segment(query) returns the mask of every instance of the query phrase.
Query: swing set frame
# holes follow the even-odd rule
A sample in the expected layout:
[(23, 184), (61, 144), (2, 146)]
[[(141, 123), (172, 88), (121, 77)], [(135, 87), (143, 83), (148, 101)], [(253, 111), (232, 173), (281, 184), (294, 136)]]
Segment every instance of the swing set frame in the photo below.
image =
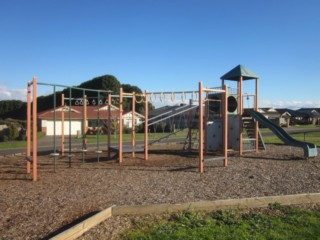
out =
[[(163, 100), (166, 94), (171, 94), (171, 101), (176, 101), (176, 95), (181, 94), (181, 101), (186, 100), (186, 94), (197, 95), (199, 112), (198, 120), (199, 142), (198, 154), (199, 166), (198, 168), (200, 173), (204, 173), (204, 161), (223, 159), (226, 167), (228, 163), (228, 103), (227, 99), (228, 93), (228, 89), (226, 85), (222, 85), (222, 89), (204, 88), (202, 82), (199, 82), (197, 91), (158, 92), (145, 92), (141, 94), (133, 93), (125, 93), (121, 87), (119, 95), (112, 95), (110, 91), (87, 89), (75, 87), (71, 87), (55, 84), (42, 83), (37, 81), (37, 77), (34, 77), (32, 81), (27, 83), (27, 154), (26, 158), (27, 162), (27, 173), (30, 174), (32, 169), (32, 180), (36, 182), (38, 178), (37, 169), (37, 153), (38, 149), (37, 144), (37, 85), (43, 85), (52, 86), (54, 90), (54, 109), (56, 109), (56, 102), (55, 87), (63, 87), (69, 89), (69, 117), (71, 109), (71, 89), (83, 90), (83, 105), (84, 109), (82, 126), (83, 130), (83, 147), (86, 143), (85, 135), (87, 126), (86, 125), (86, 91), (93, 91), (98, 93), (98, 107), (99, 105), (100, 92), (108, 93), (108, 138), (108, 158), (110, 158), (110, 152), (114, 150), (111, 146), (111, 130), (110, 132), (111, 123), (110, 119), (112, 98), (119, 98), (119, 130), (118, 149), (117, 147), (120, 165), (123, 161), (123, 152), (131, 152), (134, 158), (136, 152), (143, 150), (145, 160), (149, 160), (148, 147), (149, 143), (148, 134), (149, 121), (148, 117), (149, 97), (159, 95)], [(223, 120), (223, 156), (216, 158), (205, 158), (206, 152), (206, 128), (209, 111), (209, 102), (208, 93), (218, 93), (222, 94), (222, 102), (221, 117)], [(132, 129), (131, 148), (126, 150), (123, 146), (123, 98), (132, 98)], [(137, 148), (135, 138), (135, 103), (144, 103), (145, 112), (144, 113), (144, 144), (143, 148)], [(62, 125), (61, 154), (64, 154), (64, 112), (62, 109)], [(55, 170), (55, 158), (60, 155), (56, 152), (55, 135), (54, 135), (54, 151), (51, 155), (54, 159), (54, 172)], [(71, 139), (69, 136), (69, 166), (71, 166)], [(97, 148), (96, 152), (99, 158), (100, 151), (99, 146), (99, 136), (97, 139)], [(64, 95), (62, 95), (62, 107), (64, 107), (65, 101)], [(71, 130), (71, 122), (69, 118), (69, 134)], [(54, 110), (54, 123), (56, 119), (56, 113)], [(136, 100), (138, 96), (141, 100)], [(54, 125), (54, 134), (55, 134), (55, 123)], [(188, 140), (190, 145), (191, 139)], [(98, 120), (99, 122), (99, 113)]]

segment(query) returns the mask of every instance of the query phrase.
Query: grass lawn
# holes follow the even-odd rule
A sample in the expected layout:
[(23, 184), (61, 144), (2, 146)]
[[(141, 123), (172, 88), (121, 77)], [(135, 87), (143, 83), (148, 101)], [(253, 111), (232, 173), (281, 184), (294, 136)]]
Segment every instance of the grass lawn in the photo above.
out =
[[(308, 133), (304, 134), (304, 133), (291, 134), (292, 137), (296, 139), (301, 141), (305, 141), (316, 144), (318, 146), (320, 146), (320, 132), (314, 132), (312, 133)], [(26, 147), (26, 141), (11, 141), (9, 142), (0, 142), (0, 149), (7, 148), (13, 148)], [(274, 135), (264, 136), (265, 143), (276, 144), (284, 144), (279, 138)], [(168, 135), (168, 133), (148, 133), (149, 140), (155, 140), (164, 137)], [(188, 129), (186, 129), (174, 135), (170, 136), (170, 138), (187, 138)], [(96, 143), (98, 136), (94, 135), (87, 135), (87, 139), (88, 143)], [(136, 133), (136, 141), (140, 141), (144, 140), (144, 133)], [(107, 135), (99, 135), (99, 142), (103, 143), (107, 142)], [(123, 134), (123, 142), (131, 141), (131, 134)], [(319, 126), (309, 125), (304, 125), (300, 128), (310, 128), (319, 129)], [(111, 135), (111, 142), (118, 142), (118, 135)], [(71, 142), (81, 142), (83, 139), (74, 137)], [(261, 128), (260, 130), (262, 134), (266, 132), (272, 132), (266, 128)], [(44, 133), (38, 133), (38, 139), (44, 137)]]
[[(166, 136), (171, 133), (149, 133), (148, 136), (149, 140), (155, 140)], [(170, 138), (186, 138), (187, 136), (188, 130), (186, 129), (174, 135), (170, 136)], [(98, 140), (97, 139), (98, 136), (94, 135), (87, 135), (88, 144), (89, 143), (94, 143)], [(135, 139), (136, 141), (140, 141), (144, 140), (144, 133), (136, 133)], [(131, 141), (131, 134), (123, 134), (123, 140), (124, 142), (129, 141)], [(101, 142), (107, 142), (107, 135), (99, 135), (99, 140)], [(111, 135), (111, 142), (117, 142), (118, 140), (118, 135)]]
[[(0, 149), (9, 148), (15, 148), (26, 147), (26, 141), (9, 141), (7, 142), (0, 142)], [(99, 143), (103, 143), (107, 142), (107, 135), (103, 134), (105, 135), (87, 135), (87, 142), (90, 143), (96, 143), (99, 136)], [(150, 141), (158, 139), (166, 136), (170, 133), (149, 133), (148, 137)], [(188, 130), (186, 129), (174, 135), (170, 136), (170, 138), (186, 138), (187, 136)], [(136, 141), (140, 141), (144, 140), (144, 134), (142, 133), (136, 133)], [(123, 140), (124, 142), (129, 141), (131, 141), (131, 134), (123, 134)], [(72, 140), (73, 143), (81, 143), (83, 138), (79, 138), (73, 137)], [(111, 135), (111, 142), (117, 142), (118, 140), (118, 135)], [(38, 133), (38, 139), (44, 137), (44, 133)], [(60, 139), (60, 136), (56, 137)], [(59, 141), (61, 140), (56, 140)]]
[[(312, 143), (317, 145), (315, 146), (320, 146), (320, 132), (312, 132), (308, 133), (298, 133), (290, 134), (290, 136), (297, 140)], [(269, 135), (271, 136), (264, 136), (263, 138), (265, 143), (276, 144), (284, 144), (278, 137), (274, 135)]]
[[(27, 146), (27, 142), (25, 141), (9, 141), (7, 142), (0, 142), (0, 149), (13, 148), (20, 148), (25, 147)], [(40, 139), (46, 135), (42, 132), (38, 132), (37, 137), (39, 139)]]
[(283, 206), (279, 204), (271, 204), (267, 209), (243, 210), (220, 210), (208, 213), (200, 212), (182, 212), (173, 214), (168, 217), (151, 219), (146, 218), (142, 220), (134, 222), (134, 226), (126, 232), (121, 234), (120, 239), (134, 240), (137, 239), (187, 239), (254, 239), (319, 239), (320, 233), (320, 209), (312, 210), (305, 210), (289, 206)]

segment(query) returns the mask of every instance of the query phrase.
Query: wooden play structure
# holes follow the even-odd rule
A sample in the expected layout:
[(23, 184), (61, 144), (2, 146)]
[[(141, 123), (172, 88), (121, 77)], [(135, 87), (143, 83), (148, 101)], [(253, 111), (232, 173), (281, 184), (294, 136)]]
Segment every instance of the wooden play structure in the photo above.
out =
[[(72, 125), (70, 119), (72, 104), (71, 90), (76, 89), (83, 92), (83, 122), (82, 126), (83, 146), (81, 150), (83, 157), (87, 150), (86, 146), (87, 116), (86, 117), (87, 99), (86, 92), (91, 91), (96, 92), (98, 105), (100, 101), (102, 92), (107, 95), (108, 113), (109, 118), (107, 122), (108, 126), (107, 142), (108, 148), (108, 158), (110, 158), (110, 152), (115, 151), (118, 155), (118, 160), (120, 164), (123, 162), (123, 153), (131, 153), (134, 158), (136, 152), (144, 152), (144, 159), (148, 161), (148, 147), (151, 142), (149, 139), (149, 127), (156, 123), (183, 113), (188, 113), (190, 117), (196, 111), (196, 121), (189, 120), (186, 149), (191, 150), (192, 140), (192, 131), (197, 132), (198, 152), (198, 169), (200, 173), (204, 173), (204, 162), (212, 160), (223, 160), (223, 166), (228, 166), (228, 152), (232, 149), (238, 151), (240, 155), (247, 150), (244, 146), (249, 145), (251, 151), (258, 151), (260, 138), (258, 126), (258, 122), (254, 123), (253, 135), (249, 138), (243, 136), (243, 100), (244, 96), (243, 91), (243, 81), (255, 79), (255, 92), (252, 96), (254, 97), (254, 110), (257, 111), (258, 107), (258, 76), (244, 67), (239, 65), (221, 77), (222, 82), (221, 87), (213, 88), (205, 88), (200, 81), (197, 90), (191, 91), (159, 92), (125, 93), (121, 87), (118, 96), (109, 91), (86, 89), (37, 82), (37, 77), (33, 78), (32, 82), (28, 82), (27, 113), (27, 173), (31, 173), (32, 166), (32, 177), (33, 181), (37, 181), (37, 154), (38, 150), (37, 143), (37, 86), (41, 85), (52, 86), (54, 93), (54, 116), (56, 120), (57, 110), (55, 95), (56, 87), (62, 87), (68, 89), (69, 93), (68, 97), (62, 96), (61, 103), (61, 107), (64, 108), (59, 114), (61, 121), (61, 152), (57, 151), (54, 138), (53, 151), (51, 155), (55, 164), (55, 158), (60, 155), (66, 155), (69, 159), (69, 166), (71, 166), (72, 151), (71, 138), (71, 131)], [(124, 146), (123, 141), (123, 107), (124, 99), (131, 99), (132, 103), (132, 115), (131, 146)], [(156, 99), (162, 101), (170, 99), (172, 103), (177, 102), (182, 105), (174, 111), (163, 113), (160, 118), (155, 117), (149, 118), (149, 103)], [(140, 147), (136, 142), (135, 135), (135, 116), (136, 112), (135, 107), (136, 103), (144, 103), (144, 138), (143, 143)], [(117, 99), (119, 109), (117, 120), (119, 124), (118, 137), (118, 146), (111, 146), (110, 133), (110, 128), (111, 104), (113, 99)], [(65, 120), (69, 116), (68, 126), (69, 130), (69, 147), (67, 152), (65, 148)], [(227, 81), (237, 81), (237, 86), (236, 90), (231, 92), (225, 83)], [(99, 157), (103, 152), (100, 148), (100, 138), (98, 133), (97, 138), (97, 146), (95, 152), (99, 162)], [(218, 149), (221, 155), (207, 154), (209, 152), (216, 152)], [(100, 119), (100, 114), (98, 109), (97, 116), (98, 123)], [(65, 104), (69, 99), (69, 105)], [(181, 104), (183, 102), (188, 102), (188, 104)]]

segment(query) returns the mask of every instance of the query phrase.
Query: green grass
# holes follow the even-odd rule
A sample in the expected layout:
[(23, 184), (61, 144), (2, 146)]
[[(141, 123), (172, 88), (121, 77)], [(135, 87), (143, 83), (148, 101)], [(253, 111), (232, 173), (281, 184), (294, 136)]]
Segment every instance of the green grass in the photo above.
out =
[[(9, 148), (15, 148), (26, 147), (26, 141), (9, 141), (7, 142), (0, 142), (0, 149)], [(166, 136), (170, 133), (150, 133), (148, 134), (149, 140), (155, 140)], [(186, 138), (188, 129), (180, 132), (175, 135), (170, 136), (170, 138)], [(90, 143), (96, 143), (97, 141), (97, 135), (87, 135), (87, 142)], [(144, 140), (144, 133), (136, 133), (136, 137), (135, 139), (136, 141), (140, 141)], [(103, 134), (105, 135), (99, 135), (99, 142), (102, 143), (106, 143), (108, 139), (107, 140), (107, 135)], [(123, 140), (124, 142), (129, 141), (131, 141), (131, 134), (123, 134)], [(82, 138), (78, 138), (74, 137), (72, 140), (73, 143), (80, 143), (82, 142)], [(118, 135), (111, 135), (111, 142), (117, 142), (118, 140)], [(38, 139), (44, 137), (44, 133), (39, 132), (38, 135)]]
[[(313, 132), (309, 133), (300, 133), (290, 134), (290, 136), (297, 140), (303, 141), (316, 144), (318, 146), (320, 146), (320, 132)], [(270, 144), (284, 144), (278, 137), (274, 135), (269, 135), (271, 136), (263, 136), (264, 142)]]
[[(9, 141), (7, 142), (0, 142), (0, 149), (11, 148), (20, 148), (25, 147), (27, 146), (27, 142), (25, 141)], [(37, 137), (39, 139), (40, 139), (46, 135), (42, 132), (38, 132)]]
[(243, 210), (221, 210), (209, 213), (197, 212), (181, 212), (173, 214), (170, 217), (162, 219), (157, 218), (153, 219), (147, 218), (144, 220), (134, 222), (133, 228), (120, 235), (119, 239), (135, 240), (136, 239), (142, 240), (153, 239), (216, 239), (253, 239), (257, 240), (272, 239), (319, 239), (320, 233), (320, 209), (314, 210), (304, 210), (294, 207), (282, 206), (278, 204), (271, 204), (268, 209), (247, 211)]
[(9, 141), (7, 142), (0, 142), (0, 149), (3, 148), (1, 149), (10, 148), (17, 148), (26, 147), (26, 141)]
[[(166, 136), (171, 133), (149, 133), (148, 136), (149, 140), (155, 140)], [(175, 138), (186, 138), (188, 129), (180, 132), (175, 135), (170, 136), (170, 138), (174, 139)], [(97, 140), (97, 136), (95, 135), (87, 135), (88, 144), (89, 143), (95, 143)], [(140, 141), (144, 140), (144, 133), (136, 133), (135, 141)], [(129, 141), (131, 141), (131, 134), (123, 134), (123, 140), (124, 142)], [(102, 142), (107, 142), (107, 135), (103, 134), (105, 135), (99, 135), (99, 141)], [(118, 135), (111, 135), (111, 142), (117, 142), (118, 140)]]
[(319, 129), (320, 126), (318, 125), (314, 125), (311, 124), (307, 125), (296, 125), (293, 127), (298, 128), (304, 128), (315, 129)]
[[(320, 129), (320, 126), (316, 125), (296, 125), (292, 127), (289, 128), (297, 129), (312, 129), (316, 130)], [(259, 128), (261, 133), (270, 132), (272, 131), (268, 128)], [(285, 130), (288, 129), (287, 127), (281, 127)]]

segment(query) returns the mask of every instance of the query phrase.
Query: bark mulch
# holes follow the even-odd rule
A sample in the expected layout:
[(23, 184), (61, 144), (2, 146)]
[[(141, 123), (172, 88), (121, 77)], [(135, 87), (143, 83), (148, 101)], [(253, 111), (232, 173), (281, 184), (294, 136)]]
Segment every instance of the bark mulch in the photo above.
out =
[[(86, 162), (82, 162), (80, 153), (72, 159), (72, 167), (68, 168), (68, 158), (57, 159), (56, 173), (53, 173), (53, 159), (47, 156), (38, 156), (38, 172), (39, 180), (35, 182), (30, 181), (31, 176), (26, 174), (26, 162), (23, 156), (0, 158), (0, 239), (46, 239), (65, 229), (76, 222), (112, 205), (141, 205), (157, 203), (180, 203), (194, 201), (267, 196), (320, 192), (320, 157), (304, 160), (302, 149), (281, 145), (268, 145), (267, 150), (259, 153), (245, 153), (243, 157), (229, 156), (229, 167), (223, 167), (222, 161), (214, 161), (205, 163), (205, 173), (199, 175), (197, 153), (188, 153), (181, 151), (182, 147), (177, 145), (162, 145), (150, 150), (149, 161), (143, 160), (143, 153), (136, 154), (136, 158), (132, 159), (130, 154), (125, 154), (123, 164), (119, 165), (116, 159), (109, 160), (102, 154), (98, 163), (95, 154), (86, 154)], [(112, 217), (85, 235), (80, 239), (111, 239), (120, 231), (130, 225), (130, 218)]]

